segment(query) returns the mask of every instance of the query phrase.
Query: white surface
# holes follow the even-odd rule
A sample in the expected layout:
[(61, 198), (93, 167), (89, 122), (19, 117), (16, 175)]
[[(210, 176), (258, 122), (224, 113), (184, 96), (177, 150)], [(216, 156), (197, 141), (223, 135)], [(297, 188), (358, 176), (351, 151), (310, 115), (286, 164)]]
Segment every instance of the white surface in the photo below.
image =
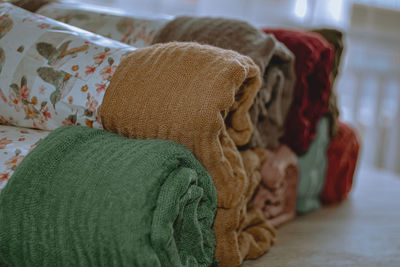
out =
[(325, 208), (313, 213), (299, 217), (278, 229), (277, 242), (269, 253), (256, 260), (245, 262), (244, 267), (303, 266), (366, 266), (399, 266), (400, 244), (400, 177), (388, 172), (384, 172), (365, 168), (361, 168), (354, 187), (349, 199), (339, 205)]

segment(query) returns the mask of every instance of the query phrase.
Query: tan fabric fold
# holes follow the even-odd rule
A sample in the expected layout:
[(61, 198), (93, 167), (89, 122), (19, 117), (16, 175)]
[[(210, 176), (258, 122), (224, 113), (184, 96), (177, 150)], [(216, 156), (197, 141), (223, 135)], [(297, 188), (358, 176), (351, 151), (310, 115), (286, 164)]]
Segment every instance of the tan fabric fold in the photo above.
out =
[(256, 216), (255, 212), (247, 213), (246, 200), (250, 181), (243, 164), (243, 159), (237, 148), (250, 140), (253, 129), (248, 112), (261, 84), (259, 69), (251, 59), (235, 52), (210, 46), (193, 43), (168, 43), (135, 50), (126, 57), (117, 69), (105, 94), (100, 113), (104, 128), (128, 137), (142, 139), (166, 139), (181, 143), (193, 152), (207, 169), (213, 178), (218, 193), (218, 210), (214, 226), (217, 242), (216, 257), (220, 262), (220, 266), (239, 266), (246, 257), (257, 257), (266, 251), (273, 241), (270, 226), (262, 216)]
[(264, 156), (265, 160), (262, 164), (261, 171), (261, 182), (259, 185), (249, 206), (252, 207), (261, 209), (264, 215), (274, 226), (278, 226), (294, 218), (296, 214), (296, 193), (299, 176), (299, 172), (297, 164), (297, 158), (294, 152), (290, 150), (290, 148), (285, 145), (281, 145), (277, 150), (273, 151), (267, 150)]
[(331, 94), (329, 100), (328, 114), (330, 122), (330, 136), (333, 137), (337, 135), (338, 131), (338, 120), (340, 114), (338, 104), (338, 98), (336, 90), (334, 87), (336, 79), (339, 73), (343, 51), (344, 49), (343, 33), (335, 29), (325, 28), (315, 29), (311, 31), (318, 33), (323, 37), (333, 46), (334, 50), (334, 62), (331, 70), (330, 77), (332, 89)]
[(263, 82), (260, 90), (256, 97), (253, 105), (250, 111), (251, 120), (255, 126), (254, 133), (247, 147), (253, 148), (257, 147), (268, 148), (276, 148), (279, 144), (279, 138), (283, 135), (285, 119), (292, 101), (295, 78), (294, 69), (294, 56), (286, 47), (276, 40), (273, 35), (264, 33), (246, 22), (231, 19), (204, 17), (205, 18), (187, 17), (178, 17), (165, 25), (158, 32), (151, 43), (164, 43), (174, 41), (194, 41), (236, 51), (251, 58), (259, 66)]

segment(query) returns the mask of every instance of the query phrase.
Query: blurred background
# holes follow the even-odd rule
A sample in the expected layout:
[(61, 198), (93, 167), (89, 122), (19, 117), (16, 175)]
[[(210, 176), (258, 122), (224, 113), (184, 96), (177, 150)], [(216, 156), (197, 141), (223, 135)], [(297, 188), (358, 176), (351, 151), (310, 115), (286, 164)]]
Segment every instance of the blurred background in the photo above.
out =
[(335, 85), (339, 95), (341, 119), (357, 128), (362, 140), (361, 164), (394, 172), (400, 174), (400, 0), (145, 0), (86, 0), (81, 2), (118, 8), (129, 13), (163, 14), (176, 15), (216, 16), (231, 17), (245, 20), (257, 26), (296, 28), (327, 27), (333, 27), (342, 30), (346, 37), (346, 48), (339, 78)]

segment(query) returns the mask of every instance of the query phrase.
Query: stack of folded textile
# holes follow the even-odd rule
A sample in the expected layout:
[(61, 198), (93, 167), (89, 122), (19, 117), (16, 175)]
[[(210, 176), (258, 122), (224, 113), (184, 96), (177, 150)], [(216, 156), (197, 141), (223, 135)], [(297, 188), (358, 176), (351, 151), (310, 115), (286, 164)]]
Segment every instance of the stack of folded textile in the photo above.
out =
[(143, 17), (64, 3), (42, 3), (38, 12), (46, 17), (28, 12), (9, 4), (0, 4), (0, 50), (2, 54), (0, 78), (0, 124), (41, 129), (35, 130), (0, 125), (0, 146), (6, 163), (0, 169), (0, 221), (0, 265), (17, 265), (29, 262), (33, 265), (102, 265), (211, 266), (238, 266), (246, 259), (254, 259), (267, 252), (275, 242), (276, 232), (275, 228), (294, 218), (297, 213), (304, 213), (320, 207), (320, 203), (331, 204), (345, 199), (351, 188), (359, 147), (357, 136), (351, 128), (338, 120), (337, 100), (332, 85), (338, 72), (342, 45), (340, 32), (321, 28), (314, 32), (267, 29), (262, 31), (243, 21), (219, 18), (171, 17)]

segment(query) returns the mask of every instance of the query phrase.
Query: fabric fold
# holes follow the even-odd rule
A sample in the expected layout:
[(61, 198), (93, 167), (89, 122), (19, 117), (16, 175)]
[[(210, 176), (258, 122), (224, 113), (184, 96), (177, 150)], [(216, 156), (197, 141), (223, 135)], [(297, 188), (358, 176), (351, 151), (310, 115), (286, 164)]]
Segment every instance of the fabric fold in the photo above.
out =
[[(182, 43), (174, 42), (166, 44), (159, 44), (136, 50), (126, 57), (116, 71), (106, 92), (100, 112), (104, 128), (124, 136), (142, 139), (155, 138), (168, 139), (182, 144), (192, 151), (211, 174), (218, 193), (218, 209), (214, 226), (217, 242), (216, 257), (220, 262), (220, 266), (239, 266), (246, 257), (256, 257), (267, 251), (274, 240), (269, 240), (273, 230), (261, 216), (257, 224), (243, 225), (254, 221), (247, 218), (246, 198), (249, 185), (249, 178), (244, 168), (243, 160), (236, 146), (245, 145), (250, 140), (253, 128), (248, 112), (261, 84), (259, 70), (252, 60), (235, 52), (197, 43)], [(258, 251), (253, 251), (252, 247), (262, 246)], [(261, 241), (267, 238), (269, 242)]]
[(264, 215), (273, 226), (278, 226), (294, 218), (296, 214), (296, 204), (297, 186), (299, 178), (299, 172), (297, 164), (297, 156), (286, 145), (282, 145), (274, 151), (268, 150), (265, 151), (265, 159), (262, 164), (261, 171), (261, 180), (250, 204), (252, 206), (261, 209)]
[(330, 142), (327, 152), (328, 162), (325, 185), (321, 194), (321, 200), (323, 204), (335, 204), (345, 199), (352, 188), (354, 176), (356, 168), (360, 146), (360, 142), (356, 132), (348, 125), (340, 121), (338, 122), (338, 133)]
[(29, 153), (18, 167), (0, 196), (0, 265), (11, 266), (31, 265), (36, 266), (197, 266), (210, 266), (213, 262), (215, 239), (212, 227), (217, 201), (216, 191), (211, 177), (204, 168), (189, 151), (179, 144), (164, 140), (131, 140), (106, 131), (76, 126), (64, 126), (52, 132)]
[(247, 147), (253, 148), (257, 147), (268, 148), (276, 148), (279, 144), (279, 138), (284, 134), (284, 124), (289, 109), (292, 102), (293, 92), (293, 87), (295, 82), (294, 65), (294, 59), (293, 54), (270, 34), (265, 34), (248, 23), (243, 21), (231, 19), (204, 17), (200, 18), (183, 16), (176, 18), (165, 25), (155, 35), (152, 43), (165, 43), (173, 41), (189, 42), (193, 41), (239, 52), (240, 54), (248, 56), (258, 65), (263, 81), (262, 85), (258, 93), (250, 110), (251, 119), (254, 125), (254, 133)]
[(292, 51), (296, 58), (295, 63), (296, 82), (294, 92), (294, 98), (286, 119), (285, 133), (281, 140), (285, 144), (298, 154), (306, 152), (316, 135), (318, 120), (327, 113), (329, 104), (329, 98), (331, 94), (331, 85), (329, 77), (333, 60), (333, 48), (323, 37), (316, 33), (311, 32), (279, 29), (263, 29), (264, 32), (272, 34)]
[(306, 153), (298, 157), (298, 162), (300, 178), (297, 190), (297, 196), (296, 209), (297, 213), (302, 214), (321, 208), (320, 196), (325, 184), (326, 179), (327, 159), (327, 150), (330, 142), (329, 131), (329, 123), (328, 118), (324, 117), (318, 122), (317, 135), (316, 137), (312, 142)]
[(311, 30), (317, 33), (323, 37), (333, 46), (334, 52), (334, 61), (331, 69), (330, 78), (332, 89), (331, 94), (329, 98), (328, 115), (330, 120), (330, 133), (331, 137), (337, 136), (338, 130), (338, 124), (340, 112), (339, 112), (337, 91), (334, 86), (337, 77), (339, 73), (344, 47), (343, 33), (335, 29), (325, 28), (315, 29)]

